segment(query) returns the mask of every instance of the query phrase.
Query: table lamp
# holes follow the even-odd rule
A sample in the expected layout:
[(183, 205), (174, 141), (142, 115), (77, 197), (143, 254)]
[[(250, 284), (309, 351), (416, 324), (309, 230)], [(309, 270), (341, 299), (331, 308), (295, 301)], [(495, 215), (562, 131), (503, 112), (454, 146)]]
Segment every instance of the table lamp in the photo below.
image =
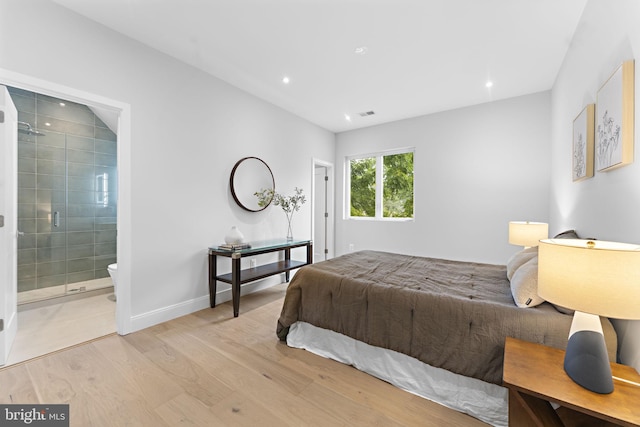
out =
[(572, 380), (583, 387), (596, 393), (607, 394), (613, 392), (613, 384), (610, 365), (599, 316), (621, 319), (640, 319), (640, 246), (631, 244), (613, 242), (572, 239), (545, 239), (540, 241), (538, 257), (538, 293), (541, 298), (560, 306), (575, 310), (574, 316), (571, 326), (564, 361), (564, 370)]
[(539, 240), (548, 238), (548, 223), (521, 221), (511, 221), (509, 224), (509, 243), (515, 245), (530, 247), (538, 246)]

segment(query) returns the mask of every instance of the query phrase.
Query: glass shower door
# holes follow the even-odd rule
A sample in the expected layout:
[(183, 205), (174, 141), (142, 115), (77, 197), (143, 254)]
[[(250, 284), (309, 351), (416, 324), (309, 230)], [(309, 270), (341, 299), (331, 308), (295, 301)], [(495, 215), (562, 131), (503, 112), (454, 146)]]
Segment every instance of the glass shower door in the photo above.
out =
[(116, 262), (117, 196), (117, 137), (88, 106), (19, 89), (9, 88), (10, 93), (16, 105), (20, 122), (18, 136), (18, 224), (20, 235), (18, 242), (18, 297), (20, 303), (111, 287), (107, 266)]
[[(29, 124), (19, 128), (18, 139), (18, 223), (19, 230), (18, 247), (18, 293), (19, 304), (66, 295), (66, 220), (66, 139), (64, 134), (40, 131), (28, 122), (23, 122)], [(35, 116), (35, 97), (32, 101)]]

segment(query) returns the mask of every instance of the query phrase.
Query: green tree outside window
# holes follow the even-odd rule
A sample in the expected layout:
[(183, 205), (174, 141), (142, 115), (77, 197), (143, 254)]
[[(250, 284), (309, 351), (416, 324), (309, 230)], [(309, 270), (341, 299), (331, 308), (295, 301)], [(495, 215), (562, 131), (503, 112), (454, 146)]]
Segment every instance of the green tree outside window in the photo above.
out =
[(413, 173), (413, 152), (383, 156), (383, 217), (413, 218), (414, 197), (413, 184), (414, 186)]
[[(349, 159), (350, 198), (349, 217), (376, 218), (414, 218), (414, 151), (394, 154), (384, 155), (380, 154), (373, 156), (358, 158)], [(379, 202), (375, 202), (378, 195)]]
[(351, 160), (350, 164), (351, 176), (351, 189), (350, 187), (351, 201), (350, 214), (354, 217), (375, 217), (376, 173), (376, 157)]

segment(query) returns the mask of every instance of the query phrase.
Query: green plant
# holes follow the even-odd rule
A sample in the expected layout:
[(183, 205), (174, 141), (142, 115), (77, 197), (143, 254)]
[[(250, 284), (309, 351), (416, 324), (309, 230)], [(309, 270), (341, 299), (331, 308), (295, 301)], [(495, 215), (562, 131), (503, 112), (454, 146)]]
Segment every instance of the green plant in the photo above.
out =
[(295, 211), (299, 211), (300, 207), (307, 201), (302, 189), (295, 187), (294, 194), (289, 196), (284, 196), (273, 189), (262, 189), (254, 194), (258, 199), (258, 205), (261, 207), (267, 207), (272, 201), (275, 206), (280, 206), (285, 213), (288, 223), (287, 239), (292, 239), (291, 220)]

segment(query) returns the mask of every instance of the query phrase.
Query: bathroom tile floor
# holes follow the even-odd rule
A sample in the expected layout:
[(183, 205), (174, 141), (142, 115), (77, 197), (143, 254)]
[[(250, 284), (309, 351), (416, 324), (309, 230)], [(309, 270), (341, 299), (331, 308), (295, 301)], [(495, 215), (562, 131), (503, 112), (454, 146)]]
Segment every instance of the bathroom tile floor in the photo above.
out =
[(104, 278), (96, 279), (87, 281), (74, 283), (67, 285), (54, 286), (26, 291), (18, 292), (17, 296), (18, 300), (18, 304), (27, 304), (43, 300), (47, 302), (50, 298), (73, 294), (80, 289), (87, 292), (94, 290), (112, 286), (112, 282), (109, 276)]
[(82, 298), (76, 298), (56, 303), (40, 303), (34, 304), (34, 308), (25, 309), (21, 306), (18, 312), (18, 331), (8, 359), (7, 366), (37, 357), (114, 333), (116, 329), (115, 314), (116, 305), (112, 287), (100, 291), (96, 291), (89, 296)]

